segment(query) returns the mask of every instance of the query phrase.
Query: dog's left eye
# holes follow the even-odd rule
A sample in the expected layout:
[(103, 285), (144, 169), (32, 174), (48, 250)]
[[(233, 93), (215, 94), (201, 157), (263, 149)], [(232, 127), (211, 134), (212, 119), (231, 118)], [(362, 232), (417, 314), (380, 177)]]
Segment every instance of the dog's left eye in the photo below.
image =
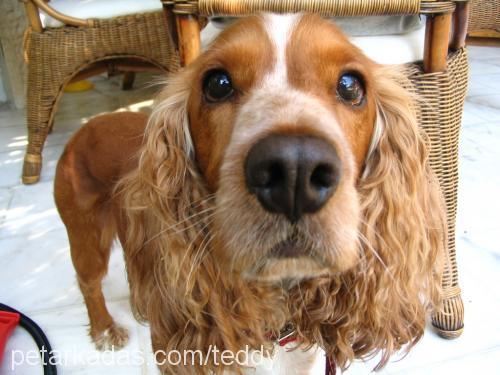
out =
[(339, 98), (344, 102), (353, 106), (358, 106), (363, 103), (364, 95), (364, 87), (362, 82), (359, 77), (352, 73), (344, 73), (340, 78), (338, 82), (336, 90)]
[(206, 75), (203, 82), (203, 91), (206, 101), (213, 103), (222, 101), (228, 98), (232, 95), (234, 91), (229, 74), (223, 70), (216, 70), (208, 72)]

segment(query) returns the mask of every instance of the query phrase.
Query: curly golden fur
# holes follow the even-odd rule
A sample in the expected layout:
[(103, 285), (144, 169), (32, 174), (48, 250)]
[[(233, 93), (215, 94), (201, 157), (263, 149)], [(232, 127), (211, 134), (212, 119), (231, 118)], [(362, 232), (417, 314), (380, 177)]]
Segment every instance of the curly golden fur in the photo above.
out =
[[(307, 347), (317, 344), (344, 370), (355, 358), (366, 358), (382, 352), (378, 368), (383, 367), (392, 355), (402, 348), (408, 350), (423, 334), (427, 312), (440, 306), (445, 220), (438, 183), (428, 164), (428, 149), (425, 136), (419, 128), (410, 95), (402, 86), (404, 75), (393, 67), (384, 67), (369, 61), (342, 36), (337, 37), (366, 68), (364, 72), (369, 99), (360, 114), (352, 114), (339, 104), (337, 108), (324, 104), (318, 95), (303, 99), (298, 93), (294, 98), (309, 106), (318, 106), (312, 114), (301, 110), (296, 124), (280, 127), (288, 112), (269, 120), (269, 127), (258, 130), (248, 138), (239, 138), (238, 124), (251, 124), (252, 118), (244, 116), (259, 103), (258, 86), (248, 86), (249, 96), (227, 105), (224, 118), (232, 127), (226, 136), (220, 134), (216, 145), (196, 138), (196, 116), (207, 119), (207, 125), (222, 118), (218, 108), (200, 109), (198, 82), (213, 59), (229, 58), (227, 50), (243, 26), (236, 25), (225, 32), (201, 58), (171, 79), (157, 99), (147, 124), (137, 163), (114, 187), (115, 218), (125, 254), (133, 312), (137, 319), (149, 322), (154, 350), (208, 350), (210, 345), (236, 352), (244, 346), (273, 348), (268, 332), (278, 332), (289, 320), (296, 326), (298, 345)], [(241, 162), (252, 142), (271, 131), (289, 132), (293, 125), (298, 132), (313, 132), (336, 143), (346, 167), (338, 194), (323, 210), (294, 226), (262, 210), (254, 199), (245, 191), (235, 165)], [(316, 261), (293, 258), (276, 265), (266, 258), (266, 250), (293, 233)], [(346, 135), (345, 118), (351, 118), (354, 123), (368, 123), (364, 129), (369, 142), (358, 155), (352, 152), (357, 138)], [(209, 173), (200, 157), (203, 147), (220, 148), (216, 172)], [(165, 373), (222, 372), (224, 368), (211, 363), (206, 367), (162, 367)], [(338, 122), (338, 129), (330, 132), (310, 124), (315, 115)], [(340, 33), (325, 21), (305, 16), (308, 31), (318, 27)], [(261, 18), (253, 18), (244, 26), (258, 28), (248, 38), (262, 38)], [(277, 93), (273, 100), (283, 107), (292, 95)], [(262, 61), (262, 71), (268, 69)]]

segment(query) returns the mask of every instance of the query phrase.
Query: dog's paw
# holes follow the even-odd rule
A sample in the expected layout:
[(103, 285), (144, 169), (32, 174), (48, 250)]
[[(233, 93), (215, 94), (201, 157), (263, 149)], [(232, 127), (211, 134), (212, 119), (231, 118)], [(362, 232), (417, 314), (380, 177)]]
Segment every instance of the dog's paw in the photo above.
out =
[(97, 350), (103, 351), (108, 350), (118, 350), (124, 347), (127, 343), (129, 338), (128, 331), (124, 328), (114, 323), (113, 325), (101, 332), (95, 335), (91, 333), (91, 336), (95, 344)]

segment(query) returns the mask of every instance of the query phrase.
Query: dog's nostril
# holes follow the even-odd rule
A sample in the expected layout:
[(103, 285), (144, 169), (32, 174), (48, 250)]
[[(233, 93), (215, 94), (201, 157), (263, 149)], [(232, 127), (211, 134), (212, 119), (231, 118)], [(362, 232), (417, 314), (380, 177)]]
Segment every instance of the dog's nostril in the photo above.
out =
[(266, 168), (261, 168), (259, 169), (258, 169), (253, 173), (251, 177), (250, 186), (256, 188), (268, 187), (269, 184), (271, 179), (270, 171)]
[(331, 188), (335, 181), (335, 174), (331, 166), (326, 164), (321, 164), (315, 167), (310, 177), (310, 182), (313, 187), (317, 189), (326, 189)]
[(286, 179), (286, 173), (282, 165), (277, 162), (273, 162), (269, 163), (265, 163), (253, 169), (251, 177), (250, 185), (255, 188), (271, 188), (277, 185)]
[(286, 180), (286, 174), (285, 167), (281, 164), (277, 162), (275, 162), (270, 164), (268, 172), (269, 174), (269, 180), (267, 185), (268, 187), (272, 187), (278, 185)]

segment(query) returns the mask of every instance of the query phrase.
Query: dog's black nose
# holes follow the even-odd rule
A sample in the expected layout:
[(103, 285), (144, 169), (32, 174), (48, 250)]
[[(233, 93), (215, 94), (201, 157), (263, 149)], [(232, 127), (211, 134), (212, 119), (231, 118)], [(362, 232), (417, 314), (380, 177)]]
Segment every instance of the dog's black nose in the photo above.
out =
[(247, 156), (245, 164), (245, 174), (247, 187), (251, 193), (256, 195), (263, 208), (270, 212), (284, 214), (292, 222), (298, 221), (304, 213), (313, 213), (320, 209), (334, 193), (340, 179), (341, 169), (341, 162), (334, 147), (322, 139), (310, 136), (292, 135), (279, 135), (275, 134), (262, 139), (252, 146)]

